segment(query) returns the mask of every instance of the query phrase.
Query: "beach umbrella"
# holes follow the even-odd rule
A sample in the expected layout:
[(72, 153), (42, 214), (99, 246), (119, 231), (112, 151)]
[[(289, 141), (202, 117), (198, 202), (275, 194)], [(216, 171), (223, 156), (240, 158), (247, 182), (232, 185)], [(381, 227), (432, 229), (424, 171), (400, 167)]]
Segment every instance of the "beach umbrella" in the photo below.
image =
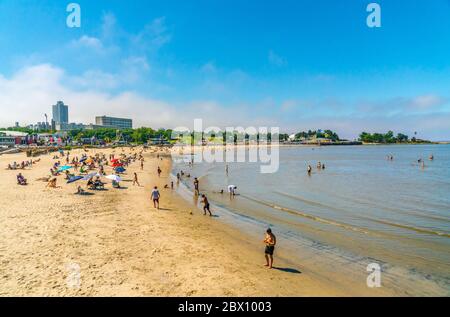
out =
[(68, 170), (72, 168), (72, 166), (63, 166), (57, 169), (59, 170), (57, 171), (62, 172)]
[(122, 181), (122, 180), (119, 176), (115, 175), (109, 175), (105, 177), (105, 178), (118, 182)]
[(124, 165), (121, 163), (115, 163), (111, 166), (114, 167), (121, 167)]
[(67, 182), (67, 184), (73, 183), (79, 180), (83, 179), (83, 177), (81, 176), (73, 176), (75, 177), (71, 177)]
[(118, 167), (114, 170), (118, 173), (123, 173), (127, 170), (126, 169), (120, 166), (121, 167)]

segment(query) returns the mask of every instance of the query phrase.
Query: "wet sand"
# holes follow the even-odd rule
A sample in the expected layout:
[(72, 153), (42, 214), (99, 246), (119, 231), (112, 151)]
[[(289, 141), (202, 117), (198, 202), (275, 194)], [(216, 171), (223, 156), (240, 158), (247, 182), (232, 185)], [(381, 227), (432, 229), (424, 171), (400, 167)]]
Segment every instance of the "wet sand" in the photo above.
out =
[[(334, 271), (332, 263), (322, 265), (305, 261), (305, 266), (294, 266), (287, 262), (281, 262), (275, 257), (275, 269), (270, 270), (264, 267), (264, 245), (249, 235), (221, 222), (219, 218), (206, 216), (170, 189), (163, 189), (165, 184), (170, 184), (171, 156), (165, 156), (162, 161), (157, 159), (155, 154), (149, 151), (144, 154), (146, 161), (142, 172), (137, 162), (130, 165), (122, 183), (123, 189), (113, 189), (109, 183), (106, 191), (94, 191), (92, 195), (80, 196), (73, 194), (79, 184), (85, 186), (85, 181), (67, 185), (61, 176), (58, 180), (59, 189), (45, 189), (46, 183), (35, 179), (46, 176), (53, 162), (53, 154), (40, 157), (41, 161), (29, 169), (21, 171), (31, 184), (23, 187), (16, 185), (16, 171), (4, 170), (9, 162), (26, 160), (25, 154), (13, 154), (0, 156), (0, 260), (0, 296), (369, 296), (392, 295), (388, 289), (369, 289), (365, 284), (365, 279), (354, 282)], [(161, 189), (161, 210), (155, 210), (150, 200), (151, 188), (156, 185)], [(132, 175), (136, 170), (142, 187), (132, 186)], [(89, 150), (89, 155), (102, 152), (107, 155), (114, 150), (108, 149)], [(278, 241), (278, 248), (283, 254), (288, 252), (282, 241)], [(157, 165), (164, 171), (160, 179), (157, 174)], [(265, 228), (260, 228), (262, 241)], [(132, 153), (130, 149), (124, 149), (126, 154)], [(82, 150), (71, 152), (80, 155)], [(115, 149), (116, 155), (122, 151)]]

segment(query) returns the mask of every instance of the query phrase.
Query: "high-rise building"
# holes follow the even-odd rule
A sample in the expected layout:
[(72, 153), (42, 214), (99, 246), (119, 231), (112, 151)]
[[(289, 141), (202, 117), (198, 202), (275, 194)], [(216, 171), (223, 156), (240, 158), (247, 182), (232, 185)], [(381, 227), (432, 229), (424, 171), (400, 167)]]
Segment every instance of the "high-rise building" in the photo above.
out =
[(110, 128), (125, 129), (131, 129), (132, 127), (132, 121), (131, 119), (119, 118), (103, 116), (98, 116), (100, 117), (96, 117), (96, 125), (99, 126)]
[(58, 101), (56, 105), (53, 105), (52, 110), (52, 116), (55, 123), (60, 124), (68, 123), (69, 122), (68, 115), (68, 106), (63, 103), (62, 101)]

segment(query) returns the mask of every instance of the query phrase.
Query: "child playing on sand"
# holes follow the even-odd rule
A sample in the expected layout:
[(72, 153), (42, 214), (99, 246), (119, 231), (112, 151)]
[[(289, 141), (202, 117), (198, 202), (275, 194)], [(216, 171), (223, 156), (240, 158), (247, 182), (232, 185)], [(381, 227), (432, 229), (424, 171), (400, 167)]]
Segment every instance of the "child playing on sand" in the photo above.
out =
[(266, 232), (265, 238), (263, 242), (264, 243), (266, 244), (265, 252), (266, 264), (265, 266), (269, 267), (271, 269), (273, 266), (273, 256), (276, 243), (276, 238), (271, 229), (269, 228)]

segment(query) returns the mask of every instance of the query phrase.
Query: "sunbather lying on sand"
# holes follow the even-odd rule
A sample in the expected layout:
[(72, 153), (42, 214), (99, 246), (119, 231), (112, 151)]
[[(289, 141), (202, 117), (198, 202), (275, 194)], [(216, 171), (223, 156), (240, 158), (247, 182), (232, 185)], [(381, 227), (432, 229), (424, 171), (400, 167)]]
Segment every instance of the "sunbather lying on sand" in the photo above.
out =
[(50, 180), (47, 185), (46, 188), (57, 188), (56, 183), (57, 185), (57, 180), (58, 179), (54, 178)]

